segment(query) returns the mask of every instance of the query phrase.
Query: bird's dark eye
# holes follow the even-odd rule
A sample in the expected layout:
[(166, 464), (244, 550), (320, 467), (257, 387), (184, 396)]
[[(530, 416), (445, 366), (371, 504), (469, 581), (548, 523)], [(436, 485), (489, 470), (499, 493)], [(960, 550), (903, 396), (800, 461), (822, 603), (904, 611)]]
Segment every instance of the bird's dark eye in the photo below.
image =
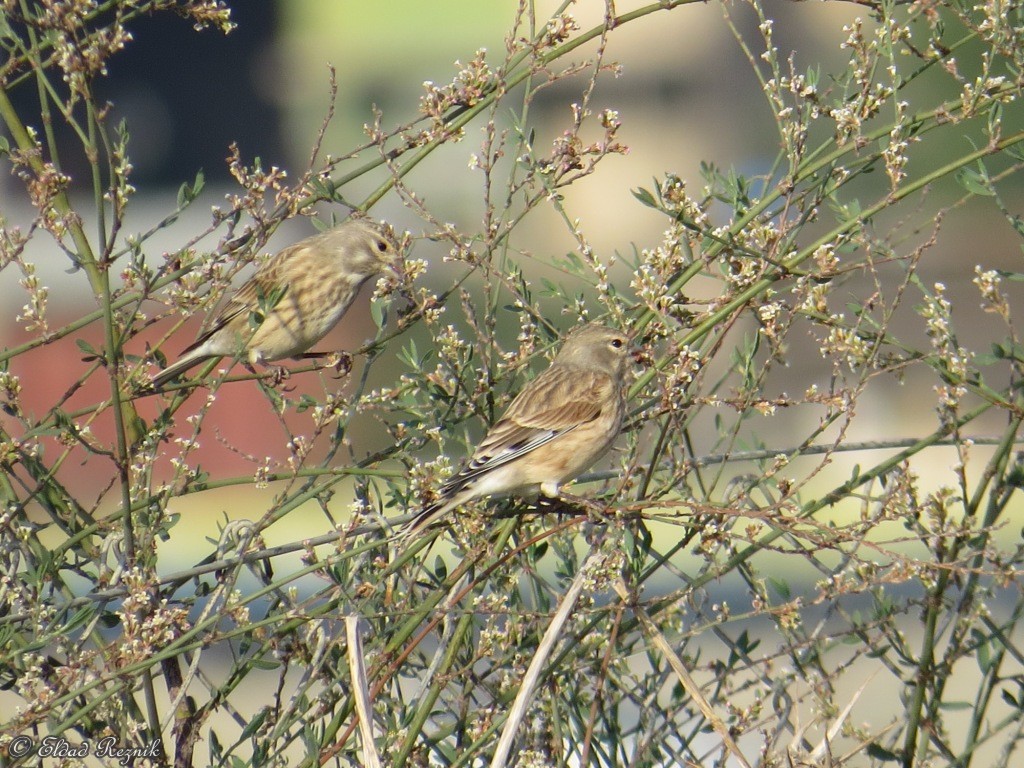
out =
[(376, 247), (379, 252), (382, 253), (386, 252), (388, 247), (384, 240), (378, 240), (376, 243)]
[(612, 347), (616, 349), (619, 349), (623, 347), (625, 343), (623, 339), (619, 338), (615, 338), (610, 342)]

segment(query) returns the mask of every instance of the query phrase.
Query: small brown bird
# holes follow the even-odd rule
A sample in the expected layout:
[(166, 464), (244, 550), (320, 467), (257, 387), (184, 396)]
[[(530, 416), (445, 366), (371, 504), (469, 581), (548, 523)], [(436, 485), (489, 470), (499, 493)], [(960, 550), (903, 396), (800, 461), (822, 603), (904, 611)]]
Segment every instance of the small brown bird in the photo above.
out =
[(403, 540), (438, 522), (451, 509), (473, 499), (521, 490), (538, 490), (547, 497), (558, 497), (560, 485), (578, 476), (608, 450), (621, 428), (625, 412), (625, 379), (630, 338), (621, 332), (593, 322), (570, 333), (551, 365), (519, 393), (500, 420), (492, 426), (466, 466), (440, 488), (440, 499), (422, 510), (402, 534)]
[(258, 270), (223, 306), (208, 329), (190, 346), (184, 350), (180, 358), (153, 378), (153, 387), (158, 388), (204, 359), (226, 356), (247, 359), (250, 364), (269, 362), (302, 354), (327, 334), (347, 311), (363, 284), (394, 261), (395, 248), (379, 227), (368, 221), (351, 219), (334, 228), (307, 238), (284, 249)]

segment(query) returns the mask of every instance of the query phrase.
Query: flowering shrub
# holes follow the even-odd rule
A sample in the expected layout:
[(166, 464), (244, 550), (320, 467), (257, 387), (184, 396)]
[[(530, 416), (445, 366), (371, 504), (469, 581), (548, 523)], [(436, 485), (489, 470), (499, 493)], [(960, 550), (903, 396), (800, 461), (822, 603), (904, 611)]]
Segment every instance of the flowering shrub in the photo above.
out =
[[(983, 211), (1024, 235), (1017, 207), (1024, 142), (1020, 108), (1024, 43), (1018, 9), (1002, 4), (860, 4), (861, 17), (843, 27), (842, 66), (798, 68), (762, 0), (720, 6), (771, 111), (778, 155), (763, 173), (744, 175), (717, 157), (696, 177), (668, 167), (655, 183), (636, 179), (634, 207), (660, 215), (664, 234), (628, 256), (600, 253), (565, 203), (564, 190), (602, 172), (609, 157), (628, 167), (628, 120), (593, 101), (598, 83), (628, 77), (607, 54), (619, 30), (695, 10), (678, 0), (622, 11), (609, 2), (598, 25), (580, 23), (570, 2), (545, 21), (522, 2), (500, 52), (476, 50), (448, 83), (425, 82), (417, 118), (400, 126), (380, 110), (367, 117), (365, 146), (327, 156), (319, 139), (304, 172), (264, 166), (231, 146), (227, 163), (235, 186), (173, 252), (159, 253), (152, 242), (208, 192), (201, 174), (183, 183), (175, 206), (155, 228), (136, 233), (124, 225), (136, 199), (128, 128), (113, 125), (95, 87), (141, 14), (173, 12), (228, 34), (233, 26), (227, 3), (178, 0), (0, 2), (1, 159), (34, 215), (27, 223), (0, 220), (0, 287), (20, 285), (24, 306), (2, 308), (20, 340), (0, 350), (0, 745), (11, 758), (90, 755), (104, 737), (142, 761), (200, 764), (575, 765), (1015, 765), (1024, 710), (1020, 526), (1022, 345), (1018, 335), (1020, 258), (976, 248), (936, 279), (934, 263), (966, 212)], [(212, 362), (158, 395), (149, 384), (193, 314), (211, 310), (243, 271), (262, 260), (274, 229), (324, 203), (348, 203), (375, 216), (383, 199), (406, 208), (427, 234), (393, 231), (403, 262), (373, 289), (373, 342), (279, 371)], [(549, 360), (566, 330), (589, 319), (630, 330), (645, 364), (631, 384), (629, 421), (612, 455), (560, 500), (502, 499), (468, 503), (438, 537), (398, 549), (390, 534), (428, 503), (518, 391)], [(461, 171), (483, 180), (482, 217), (471, 230), (452, 225), (424, 194), (413, 170), (438, 149), (465, 153)], [(68, 268), (94, 304), (71, 321), (59, 317), (35, 256), (41, 249)], [(236, 494), (216, 540), (197, 543), (179, 505), (225, 488)], [(526, 252), (519, 237), (531, 212), (555, 210), (575, 244), (569, 254)], [(66, 390), (40, 411), (27, 397), (43, 378), (33, 356), (54, 349), (73, 364)], [(241, 391), (261, 393), (249, 434), (273, 434), (260, 445), (229, 435), (220, 405)], [(530, 110), (543, 92), (558, 93), (563, 124), (547, 144), (534, 133)], [(70, 128), (92, 177), (62, 172), (53, 123)], [(271, 525), (313, 511), (319, 533), (270, 544)], [(39, 114), (17, 109), (9, 95), (19, 87), (39, 90)], [(202, 546), (193, 566), (170, 560), (164, 546)], [(205, 460), (212, 445), (231, 457), (236, 473)], [(356, 179), (376, 185), (360, 201), (349, 200)]]

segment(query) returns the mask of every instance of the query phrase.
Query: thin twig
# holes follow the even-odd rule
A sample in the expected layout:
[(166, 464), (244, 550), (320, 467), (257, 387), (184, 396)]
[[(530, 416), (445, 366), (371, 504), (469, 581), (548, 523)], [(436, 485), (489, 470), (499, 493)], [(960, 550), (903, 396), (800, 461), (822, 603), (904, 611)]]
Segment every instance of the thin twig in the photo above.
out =
[(702, 713), (722, 739), (725, 746), (732, 753), (743, 768), (752, 768), (743, 755), (725, 723), (714, 711), (687, 670), (684, 664), (657, 626), (640, 606), (636, 604), (623, 579), (620, 577), (615, 580), (615, 589), (621, 599), (629, 604), (637, 617), (645, 633), (653, 643), (663, 654), (677, 676), (683, 688), (692, 698)]
[(357, 713), (362, 740), (363, 764), (369, 768), (380, 768), (381, 764), (374, 742), (372, 706), (367, 679), (361, 634), (359, 630), (360, 616), (351, 614), (345, 617), (346, 632), (353, 697)]
[(567, 591), (558, 610), (552, 619), (535, 653), (511, 708), (496, 749), (490, 764), (492, 768), (505, 768), (508, 764), (508, 759), (516, 733), (531, 703), (534, 691), (565, 625), (592, 571), (604, 558), (603, 554), (596, 550), (592, 549)]

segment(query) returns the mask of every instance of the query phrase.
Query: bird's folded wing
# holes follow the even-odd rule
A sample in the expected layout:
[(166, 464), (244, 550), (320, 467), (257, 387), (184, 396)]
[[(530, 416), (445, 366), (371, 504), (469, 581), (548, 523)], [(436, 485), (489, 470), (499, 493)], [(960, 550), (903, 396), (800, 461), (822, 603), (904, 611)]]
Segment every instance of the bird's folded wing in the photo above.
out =
[(504, 416), (492, 427), (465, 468), (450, 480), (443, 490), (461, 486), (478, 476), (517, 459), (545, 444), (597, 418), (608, 401), (608, 392), (615, 386), (610, 378), (603, 374), (551, 367), (515, 399)]
[(208, 328), (203, 330), (195, 342), (182, 352), (187, 352), (198, 347), (218, 331), (222, 329), (243, 313), (248, 313), (259, 309), (261, 297), (267, 298), (279, 287), (287, 288), (280, 279), (282, 259), (295, 248), (290, 246), (279, 253), (245, 283), (228, 299), (214, 316)]

